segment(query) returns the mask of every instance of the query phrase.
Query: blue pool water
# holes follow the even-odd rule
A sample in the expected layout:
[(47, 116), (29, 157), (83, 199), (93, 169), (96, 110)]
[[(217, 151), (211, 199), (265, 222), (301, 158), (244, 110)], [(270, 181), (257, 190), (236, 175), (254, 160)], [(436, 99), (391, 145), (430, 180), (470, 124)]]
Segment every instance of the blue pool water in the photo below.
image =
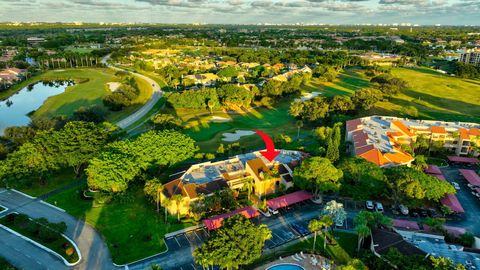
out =
[(275, 265), (268, 268), (267, 270), (304, 270), (304, 268), (298, 265), (292, 264), (278, 264), (280, 265)]

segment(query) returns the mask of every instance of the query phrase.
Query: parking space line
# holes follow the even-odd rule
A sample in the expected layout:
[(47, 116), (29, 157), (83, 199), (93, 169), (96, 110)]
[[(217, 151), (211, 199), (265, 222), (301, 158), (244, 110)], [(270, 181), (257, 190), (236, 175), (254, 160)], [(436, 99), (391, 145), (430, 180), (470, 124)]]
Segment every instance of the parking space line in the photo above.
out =
[(194, 232), (195, 235), (201, 242), (202, 240), (194, 230)]
[(192, 263), (191, 265), (194, 270), (196, 270), (196, 268)]
[(177, 239), (176, 237), (173, 237), (179, 246), (180, 247), (182, 247), (180, 243)]

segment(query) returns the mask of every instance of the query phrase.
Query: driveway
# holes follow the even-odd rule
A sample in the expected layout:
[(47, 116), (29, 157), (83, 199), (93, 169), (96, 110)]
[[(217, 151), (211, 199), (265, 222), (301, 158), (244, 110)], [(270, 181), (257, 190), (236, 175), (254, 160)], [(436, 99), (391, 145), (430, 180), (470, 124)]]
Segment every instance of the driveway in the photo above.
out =
[(119, 71), (125, 71), (141, 79), (146, 81), (152, 88), (152, 94), (149, 100), (138, 110), (134, 113), (120, 121), (115, 124), (123, 129), (128, 127), (133, 124), (147, 114), (161, 98), (163, 94), (159, 85), (153, 80), (146, 76), (116, 67), (109, 64), (107, 62), (111, 55), (108, 55), (103, 58), (101, 62), (110, 68)]
[[(43, 217), (52, 222), (64, 222), (68, 225), (65, 234), (76, 243), (80, 250), (82, 257), (81, 262), (73, 268), (76, 269), (117, 269), (113, 265), (109, 251), (100, 234), (82, 220), (78, 220), (66, 213), (44, 203), (39, 199), (33, 199), (20, 193), (10, 190), (0, 189), (0, 204), (10, 209), (2, 214), (3, 215), (13, 212), (23, 213), (33, 218), (39, 218)], [(42, 266), (44, 270), (60, 262), (58, 258), (52, 256), (49, 258), (44, 255), (45, 251), (42, 251), (30, 248), (34, 253), (31, 255), (36, 258), (41, 256), (44, 260), (38, 261)], [(20, 240), (12, 241), (2, 238), (9, 246), (23, 245)], [(13, 252), (7, 257), (12, 259)], [(27, 267), (26, 269), (39, 269), (37, 268), (31, 268)], [(4, 230), (0, 230), (4, 234)]]

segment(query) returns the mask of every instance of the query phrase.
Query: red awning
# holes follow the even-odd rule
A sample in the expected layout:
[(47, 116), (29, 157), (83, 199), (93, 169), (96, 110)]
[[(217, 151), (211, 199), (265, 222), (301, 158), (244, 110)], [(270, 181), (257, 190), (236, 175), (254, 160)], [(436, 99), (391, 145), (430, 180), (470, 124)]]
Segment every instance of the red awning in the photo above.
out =
[(289, 206), (312, 198), (313, 196), (310, 192), (304, 191), (298, 191), (292, 193), (275, 198), (267, 201), (267, 205), (272, 209), (277, 209)]
[(460, 174), (471, 184), (475, 186), (480, 186), (480, 177), (474, 170), (460, 169), (459, 170)]
[(204, 225), (206, 226), (208, 230), (214, 230), (220, 228), (224, 219), (228, 218), (237, 214), (241, 214), (247, 218), (250, 218), (257, 217), (259, 214), (257, 210), (251, 206), (243, 208), (242, 208), (231, 212), (219, 215), (203, 220)]
[(480, 161), (476, 158), (468, 157), (452, 156), (448, 156), (448, 160), (452, 162), (461, 163), (476, 164), (480, 163)]
[(440, 174), (438, 175), (442, 174), (442, 173), (438, 166), (434, 165), (428, 165), (428, 168), (424, 170), (425, 173), (430, 174)]
[(458, 213), (464, 213), (464, 210), (462, 206), (455, 195), (451, 194), (446, 194), (445, 197), (440, 200), (442, 204), (449, 207), (453, 212)]
[(420, 230), (420, 228), (417, 222), (413, 221), (406, 220), (394, 219), (393, 222), (393, 227), (406, 229), (411, 230)]

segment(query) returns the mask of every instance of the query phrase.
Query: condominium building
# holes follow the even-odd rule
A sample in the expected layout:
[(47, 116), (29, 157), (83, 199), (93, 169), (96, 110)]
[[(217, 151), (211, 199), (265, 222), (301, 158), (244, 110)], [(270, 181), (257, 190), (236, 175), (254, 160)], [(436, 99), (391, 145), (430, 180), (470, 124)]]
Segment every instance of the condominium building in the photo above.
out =
[(363, 158), (383, 167), (403, 165), (410, 165), (414, 158), (408, 153), (402, 150), (402, 145), (410, 145), (414, 142), (421, 136), (426, 138), (431, 144), (441, 145), (452, 153), (459, 156), (473, 155), (479, 156), (475, 146), (480, 144), (480, 124), (475, 123), (455, 122), (434, 121), (428, 120), (415, 120), (384, 116), (370, 116), (347, 121), (346, 126), (346, 141), (351, 142), (350, 150), (352, 154)]
[[(279, 155), (271, 162), (262, 156), (259, 152), (255, 152), (239, 155), (226, 160), (214, 162), (206, 162), (193, 165), (185, 171), (180, 173), (171, 181), (165, 184), (163, 192), (161, 195), (161, 201), (170, 200), (167, 209), (170, 214), (177, 214), (177, 210), (182, 215), (189, 214), (192, 205), (199, 201), (200, 197), (205, 196), (211, 196), (217, 191), (227, 188), (234, 190), (240, 190), (248, 183), (251, 189), (251, 193), (260, 198), (280, 190), (282, 184), (284, 188), (289, 188), (293, 186), (292, 171), (294, 167), (298, 166), (301, 160), (305, 158), (307, 154), (297, 151), (281, 150)], [(175, 198), (179, 199), (179, 203), (178, 208)]]
[(465, 63), (465, 64), (469, 64), (477, 66), (480, 66), (480, 50), (468, 50), (460, 54), (460, 56), (459, 61)]

